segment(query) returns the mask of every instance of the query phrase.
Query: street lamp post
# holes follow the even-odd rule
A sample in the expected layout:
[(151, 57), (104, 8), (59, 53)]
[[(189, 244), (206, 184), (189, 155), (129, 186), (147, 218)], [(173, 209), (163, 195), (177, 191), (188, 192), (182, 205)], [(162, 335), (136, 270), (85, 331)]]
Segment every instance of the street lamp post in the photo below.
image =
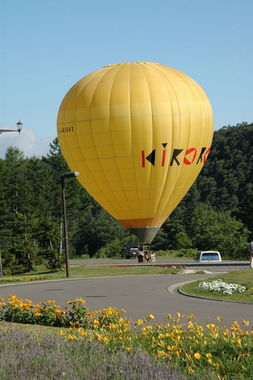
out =
[(18, 133), (20, 134), (21, 131), (23, 127), (23, 123), (19, 120), (16, 124)]
[(68, 278), (70, 277), (69, 262), (68, 242), (68, 237), (67, 218), (66, 209), (65, 190), (65, 178), (67, 178), (76, 177), (80, 175), (80, 173), (76, 171), (74, 172), (70, 172), (72, 171), (64, 173), (61, 177), (61, 181), (62, 197), (63, 216), (64, 234), (64, 239), (65, 257), (66, 277)]
[(23, 123), (20, 121), (19, 120), (16, 124), (17, 128), (15, 129), (0, 129), (0, 134), (7, 132), (18, 132), (20, 135), (21, 129), (22, 131)]

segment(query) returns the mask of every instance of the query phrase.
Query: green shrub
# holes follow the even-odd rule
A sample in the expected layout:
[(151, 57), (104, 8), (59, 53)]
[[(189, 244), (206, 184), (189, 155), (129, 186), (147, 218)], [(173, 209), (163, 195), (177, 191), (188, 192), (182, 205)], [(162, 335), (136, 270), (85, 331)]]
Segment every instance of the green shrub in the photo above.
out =
[(84, 254), (80, 257), (83, 259), (89, 259), (90, 258), (89, 254), (85, 253), (87, 254)]

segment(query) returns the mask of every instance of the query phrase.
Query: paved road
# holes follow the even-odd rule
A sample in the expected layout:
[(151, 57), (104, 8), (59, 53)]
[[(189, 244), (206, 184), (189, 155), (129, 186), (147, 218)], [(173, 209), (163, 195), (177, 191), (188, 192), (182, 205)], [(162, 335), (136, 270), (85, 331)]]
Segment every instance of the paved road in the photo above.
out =
[[(204, 267), (208, 266), (215, 267), (235, 267), (235, 268), (239, 266), (244, 268), (249, 267), (249, 260), (242, 261), (238, 261), (224, 260), (220, 263), (208, 264), (199, 263), (194, 260), (190, 258), (179, 258), (163, 257), (157, 256), (155, 264), (160, 265), (165, 264), (174, 265), (178, 264), (179, 265), (184, 265), (188, 267)], [(148, 265), (146, 264), (139, 264), (136, 258), (131, 259), (117, 258), (108, 258), (98, 259), (93, 258), (89, 259), (84, 259), (86, 260), (78, 259), (69, 260), (72, 265), (112, 265), (110, 264), (119, 265)]]
[(121, 307), (125, 308), (128, 312), (127, 316), (132, 319), (135, 320), (151, 313), (155, 315), (157, 322), (166, 322), (166, 317), (168, 313), (174, 313), (178, 311), (185, 314), (194, 313), (200, 323), (206, 323), (214, 320), (215, 316), (221, 316), (224, 320), (224, 324), (230, 324), (234, 319), (238, 320), (247, 319), (253, 322), (253, 305), (205, 300), (179, 295), (176, 290), (179, 283), (201, 279), (213, 276), (213, 274), (182, 274), (180, 275), (169, 275), (137, 276), (100, 278), (74, 279), (3, 286), (0, 287), (0, 297), (7, 297), (11, 294), (15, 294), (19, 297), (24, 298), (28, 298), (36, 303), (42, 300), (54, 299), (58, 303), (62, 305), (68, 300), (80, 297), (87, 299), (87, 303), (90, 310), (98, 309), (110, 306)]

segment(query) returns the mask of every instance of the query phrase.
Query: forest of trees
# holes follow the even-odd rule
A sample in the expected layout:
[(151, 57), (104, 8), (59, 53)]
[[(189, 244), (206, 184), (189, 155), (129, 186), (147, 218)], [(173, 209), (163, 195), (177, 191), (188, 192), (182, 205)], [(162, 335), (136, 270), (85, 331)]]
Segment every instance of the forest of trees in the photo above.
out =
[[(224, 127), (214, 133), (212, 149), (207, 162), (199, 177), (181, 203), (163, 225), (152, 244), (152, 250), (181, 250), (187, 254), (187, 250), (216, 249), (221, 251), (223, 255), (233, 257), (247, 257), (247, 241), (253, 239), (253, 171), (253, 124), (242, 123), (235, 126)], [(0, 159), (0, 250), (5, 273), (18, 273), (31, 270), (35, 264), (45, 263), (51, 269), (59, 267), (62, 257), (62, 213), (61, 190), (61, 175), (69, 170), (61, 154), (57, 139), (50, 144), (49, 154), (45, 157), (25, 158), (23, 152), (13, 147), (9, 147), (4, 159)], [(76, 257), (86, 255), (100, 257), (122, 255), (125, 244), (137, 241), (99, 206), (79, 184), (75, 179), (69, 179), (66, 183), (67, 187), (66, 196), (68, 217), (69, 243), (71, 255)]]

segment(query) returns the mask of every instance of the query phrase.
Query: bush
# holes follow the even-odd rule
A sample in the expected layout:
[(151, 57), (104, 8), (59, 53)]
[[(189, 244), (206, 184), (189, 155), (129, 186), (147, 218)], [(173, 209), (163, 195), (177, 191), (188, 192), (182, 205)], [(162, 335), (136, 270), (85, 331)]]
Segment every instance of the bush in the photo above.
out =
[(186, 248), (179, 250), (178, 257), (182, 257), (193, 258), (196, 256), (197, 250), (196, 248)]
[(85, 253), (87, 254), (84, 254), (80, 257), (83, 259), (89, 259), (90, 258), (89, 254)]
[(157, 250), (159, 251), (155, 251), (156, 256), (169, 257), (178, 257), (178, 250)]
[(57, 249), (53, 248), (49, 248), (51, 249), (48, 249), (45, 255), (47, 261), (46, 264), (47, 268), (53, 270), (61, 269), (63, 265), (63, 257), (60, 257), (60, 255)]
[(133, 235), (128, 236), (121, 239), (117, 238), (108, 243), (107, 245), (99, 249), (100, 250), (96, 253), (96, 257), (103, 258), (107, 257), (114, 258), (119, 258), (123, 256), (125, 252), (125, 248), (123, 248), (129, 244), (135, 244), (138, 242), (137, 237)]
[(13, 295), (9, 297), (8, 302), (4, 302), (4, 299), (0, 299), (0, 320), (4, 320), (10, 322), (23, 323), (36, 324), (48, 326), (66, 327), (75, 326), (87, 327), (88, 323), (86, 301), (81, 298), (78, 298), (72, 301), (68, 301), (67, 304), (72, 306), (67, 306), (63, 311), (54, 303), (56, 302), (51, 300), (47, 301), (43, 301), (39, 304), (33, 305), (31, 301), (27, 299), (23, 300)]
[(155, 252), (157, 256), (172, 257), (174, 258), (178, 257), (182, 258), (186, 257), (188, 258), (192, 258), (196, 256), (197, 250), (196, 248), (182, 248), (184, 249), (173, 250), (169, 250), (165, 251), (161, 250)]

